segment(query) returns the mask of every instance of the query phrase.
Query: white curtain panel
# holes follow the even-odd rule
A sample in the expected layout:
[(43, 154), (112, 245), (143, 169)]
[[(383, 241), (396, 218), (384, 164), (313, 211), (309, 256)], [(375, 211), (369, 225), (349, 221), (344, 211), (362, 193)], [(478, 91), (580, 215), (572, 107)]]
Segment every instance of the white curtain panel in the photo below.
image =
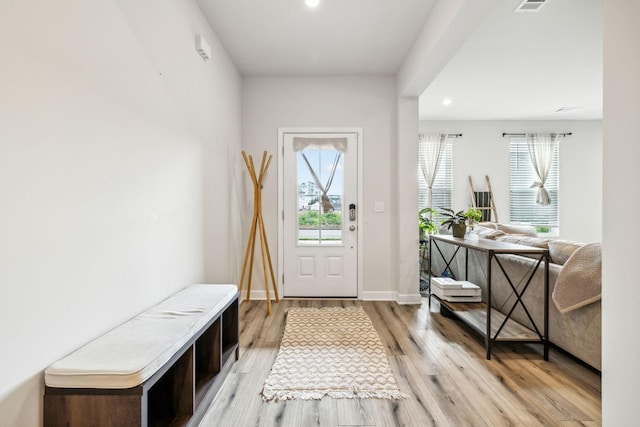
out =
[(542, 205), (549, 205), (551, 200), (549, 194), (544, 186), (546, 182), (553, 158), (554, 153), (557, 148), (561, 135), (554, 133), (527, 133), (526, 138), (527, 144), (531, 161), (538, 178), (531, 186), (531, 188), (537, 187), (536, 203)]
[(313, 149), (328, 150), (333, 149), (341, 153), (347, 152), (347, 146), (348, 142), (347, 138), (332, 138), (294, 137), (293, 140), (294, 151), (298, 152), (307, 149)]
[(419, 164), (428, 188), (428, 206), (432, 207), (432, 188), (440, 163), (444, 150), (445, 142), (447, 138), (447, 134), (419, 134)]

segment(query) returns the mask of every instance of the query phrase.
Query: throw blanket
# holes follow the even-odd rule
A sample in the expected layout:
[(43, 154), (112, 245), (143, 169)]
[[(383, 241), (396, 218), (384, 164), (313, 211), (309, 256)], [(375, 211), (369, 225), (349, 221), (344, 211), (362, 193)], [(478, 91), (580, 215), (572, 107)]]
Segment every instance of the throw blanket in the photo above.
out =
[(561, 313), (565, 313), (592, 303), (601, 299), (601, 256), (602, 250), (601, 243), (591, 243), (578, 248), (567, 260), (558, 276), (552, 296), (554, 302), (556, 306)]

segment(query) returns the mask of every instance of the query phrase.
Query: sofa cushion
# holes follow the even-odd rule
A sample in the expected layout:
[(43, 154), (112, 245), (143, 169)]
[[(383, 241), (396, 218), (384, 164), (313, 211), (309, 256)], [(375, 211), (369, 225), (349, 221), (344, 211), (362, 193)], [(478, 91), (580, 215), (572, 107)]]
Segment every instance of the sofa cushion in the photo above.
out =
[(492, 229), (498, 229), (497, 223), (488, 221), (483, 221), (476, 224), (479, 226)]
[(498, 223), (497, 228), (507, 234), (516, 234), (533, 237), (537, 237), (537, 233), (535, 227), (526, 225), (522, 225), (504, 224)]
[(563, 240), (551, 240), (548, 244), (550, 259), (552, 263), (563, 265), (576, 250), (584, 245), (583, 243), (569, 241)]
[(482, 226), (476, 225), (472, 231), (472, 233), (476, 235), (480, 238), (488, 239), (493, 240), (500, 236), (504, 236), (505, 234), (504, 232), (496, 229), (489, 228)]
[(547, 249), (548, 247), (549, 239), (535, 237), (516, 235), (505, 235), (496, 238), (495, 240), (504, 242), (517, 244)]

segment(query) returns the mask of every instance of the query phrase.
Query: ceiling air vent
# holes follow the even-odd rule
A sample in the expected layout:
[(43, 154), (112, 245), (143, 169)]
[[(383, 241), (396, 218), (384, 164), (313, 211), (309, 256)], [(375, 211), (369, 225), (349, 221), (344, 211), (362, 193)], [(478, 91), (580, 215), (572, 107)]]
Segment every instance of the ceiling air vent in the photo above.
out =
[(550, 0), (523, 0), (513, 12), (537, 12)]

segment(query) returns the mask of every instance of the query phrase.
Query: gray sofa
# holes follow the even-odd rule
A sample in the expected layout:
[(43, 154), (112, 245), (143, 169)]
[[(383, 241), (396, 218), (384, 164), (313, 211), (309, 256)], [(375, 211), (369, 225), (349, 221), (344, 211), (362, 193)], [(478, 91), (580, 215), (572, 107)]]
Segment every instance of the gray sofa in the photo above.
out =
[[(472, 231), (479, 238), (485, 238), (537, 247), (548, 248), (550, 256), (549, 273), (549, 338), (551, 343), (573, 355), (596, 369), (601, 370), (601, 304), (599, 295), (571, 307), (561, 313), (552, 297), (558, 278), (565, 289), (578, 293), (587, 282), (600, 286), (601, 258), (601, 245), (538, 238), (533, 227), (528, 227), (489, 223), (482, 223)], [(544, 293), (544, 266), (540, 264), (522, 300), (540, 329), (543, 325)], [(510, 285), (494, 259), (492, 267), (493, 284), (492, 291), (492, 307), (504, 313), (508, 312), (515, 301)], [(535, 267), (537, 260), (519, 255), (499, 255), (500, 261), (519, 290), (524, 286), (529, 272)], [(484, 254), (469, 250), (468, 279), (482, 288), (483, 301), (487, 303), (486, 274), (486, 259)], [(451, 265), (452, 273), (459, 279), (464, 279), (465, 253), (461, 249)], [(446, 266), (439, 253), (435, 249), (431, 255), (433, 274), (440, 275)], [(511, 316), (526, 327), (531, 324), (522, 308), (519, 304)], [(445, 256), (450, 257), (455, 246), (439, 242), (439, 246)], [(586, 251), (588, 245), (591, 253), (597, 255), (587, 258), (587, 262), (579, 254)]]

